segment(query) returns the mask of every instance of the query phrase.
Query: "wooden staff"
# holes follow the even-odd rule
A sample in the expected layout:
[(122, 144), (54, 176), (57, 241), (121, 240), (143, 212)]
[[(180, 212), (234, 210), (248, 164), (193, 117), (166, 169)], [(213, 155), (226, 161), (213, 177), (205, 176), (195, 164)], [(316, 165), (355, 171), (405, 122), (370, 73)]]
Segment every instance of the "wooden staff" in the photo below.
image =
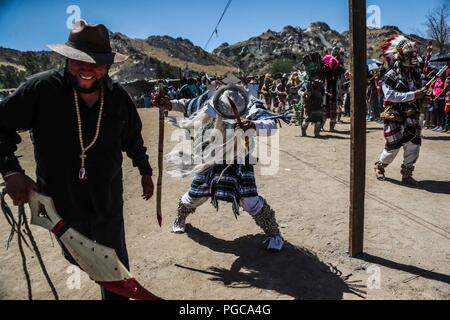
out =
[(425, 77), (428, 73), (428, 72), (433, 49), (433, 42), (431, 39), (428, 43), (427, 48), (427, 54), (426, 58), (424, 62), (423, 74)]
[(440, 70), (425, 86), (426, 88), (430, 88), (433, 84), (434, 85), (436, 81), (444, 75), (448, 68), (448, 66), (446, 66)]
[[(158, 154), (158, 171), (156, 208), (157, 214), (157, 219), (160, 227), (162, 227), (162, 207), (161, 209), (162, 201), (162, 192), (163, 170), (164, 144), (165, 126), (165, 112), (163, 103), (159, 103), (159, 131)], [(161, 101), (166, 95), (166, 89), (163, 83), (161, 81), (158, 85), (157, 94), (157, 101)]]
[(230, 104), (236, 120), (238, 124), (241, 128), (243, 127), (241, 118), (240, 118), (237, 106), (236, 105), (233, 100), (229, 97), (227, 97)]

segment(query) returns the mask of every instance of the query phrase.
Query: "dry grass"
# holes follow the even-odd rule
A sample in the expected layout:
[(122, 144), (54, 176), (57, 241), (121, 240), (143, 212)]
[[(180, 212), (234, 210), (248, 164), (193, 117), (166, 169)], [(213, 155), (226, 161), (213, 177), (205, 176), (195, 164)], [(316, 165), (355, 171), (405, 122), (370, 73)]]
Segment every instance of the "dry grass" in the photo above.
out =
[(24, 66), (12, 63), (3, 61), (0, 61), (0, 66), (11, 66), (21, 71), (26, 71), (26, 70)]
[(132, 41), (132, 44), (143, 51), (145, 54), (177, 68), (185, 68), (187, 63), (191, 70), (196, 72), (207, 73), (213, 75), (223, 76), (230, 72), (237, 72), (240, 71), (236, 68), (231, 66), (217, 65), (204, 65), (192, 62), (187, 62), (183, 60), (176, 58), (170, 56), (165, 50), (152, 46), (147, 43), (136, 41)]

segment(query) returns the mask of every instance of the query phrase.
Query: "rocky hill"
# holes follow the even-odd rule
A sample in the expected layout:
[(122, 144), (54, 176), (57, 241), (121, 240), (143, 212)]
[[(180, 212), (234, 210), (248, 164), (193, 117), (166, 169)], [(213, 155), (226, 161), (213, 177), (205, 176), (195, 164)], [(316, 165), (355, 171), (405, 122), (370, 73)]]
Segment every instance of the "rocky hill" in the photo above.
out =
[(193, 63), (209, 66), (218, 65), (223, 65), (224, 61), (216, 56), (209, 53), (205, 51), (201, 48), (194, 45), (191, 41), (187, 39), (179, 38), (175, 39), (167, 36), (153, 36), (146, 39), (146, 43), (150, 46), (156, 47), (161, 49), (165, 51), (173, 58), (188, 62)]
[(132, 39), (120, 33), (112, 33), (111, 39), (113, 50), (129, 55), (130, 59), (123, 64), (115, 66), (112, 71), (114, 76), (123, 81), (129, 81), (145, 79), (151, 79), (163, 77), (173, 77), (178, 78), (180, 69), (188, 68), (194, 73), (205, 73), (222, 76), (229, 72), (234, 72), (238, 70), (230, 63), (220, 58), (205, 51), (188, 40), (180, 38), (175, 39), (168, 36), (153, 36), (144, 40), (140, 39)]
[(331, 29), (327, 24), (321, 22), (311, 23), (310, 28), (304, 29), (299, 27), (287, 26), (280, 32), (269, 30), (258, 36), (242, 42), (232, 45), (224, 43), (212, 52), (219, 57), (227, 60), (238, 66), (247, 73), (262, 73), (268, 71), (271, 65), (274, 60), (283, 59), (290, 60), (295, 64), (300, 63), (304, 55), (310, 52), (317, 51), (322, 52), (328, 48), (332, 48), (336, 46), (343, 48), (348, 48), (348, 40), (346, 36)]
[[(348, 58), (349, 50), (349, 32), (340, 33), (330, 28), (326, 23), (320, 22), (315, 22), (305, 29), (291, 26), (287, 26), (280, 32), (269, 30), (258, 36), (242, 42), (231, 45), (226, 42), (212, 52), (219, 57), (229, 61), (237, 66), (242, 70), (249, 74), (260, 74), (270, 71), (272, 63), (276, 60), (287, 60), (291, 61), (293, 65), (297, 65), (301, 62), (304, 55), (310, 52), (315, 51), (323, 53), (334, 47), (339, 47), (345, 51)], [(387, 37), (393, 34), (398, 33), (403, 34), (401, 30), (394, 26), (386, 26), (380, 29), (368, 29), (367, 33), (368, 39), (368, 58), (378, 58), (380, 54), (380, 42)], [(415, 35), (407, 35), (409, 38), (422, 43), (426, 46), (427, 40)]]
[(64, 61), (58, 54), (46, 51), (34, 51), (22, 52), (17, 50), (5, 48), (0, 47), (0, 66), (10, 66), (22, 71), (26, 71), (32, 74), (48, 68), (53, 68), (61, 65)]

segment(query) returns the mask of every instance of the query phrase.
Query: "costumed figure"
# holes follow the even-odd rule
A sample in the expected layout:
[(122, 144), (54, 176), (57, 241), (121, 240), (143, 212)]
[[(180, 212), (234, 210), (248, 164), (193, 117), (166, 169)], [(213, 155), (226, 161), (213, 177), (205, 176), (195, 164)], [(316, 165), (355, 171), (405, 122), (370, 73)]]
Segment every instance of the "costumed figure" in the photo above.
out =
[(338, 87), (338, 82), (344, 72), (344, 69), (339, 59), (339, 50), (335, 47), (331, 55), (325, 55), (323, 58), (324, 67), (323, 70), (324, 82), (325, 94), (323, 112), (323, 126), (329, 118), (330, 120), (330, 132), (336, 132), (335, 127), (337, 122), (338, 104), (340, 93)]
[(384, 124), (385, 148), (375, 166), (376, 175), (379, 180), (385, 180), (385, 168), (391, 164), (398, 154), (402, 147), (404, 150), (404, 161), (401, 169), (402, 181), (406, 184), (413, 186), (418, 186), (417, 181), (413, 178), (413, 174), (419, 155), (422, 142), (421, 127), (419, 123), (420, 109), (420, 104), (426, 93), (426, 89), (422, 87), (421, 75), (417, 68), (417, 64), (418, 48), (415, 42), (411, 41), (402, 35), (394, 35), (384, 41), (381, 47), (384, 56), (389, 65), (389, 69), (383, 77), (382, 82), (382, 88), (385, 100), (384, 105), (385, 110), (381, 115)]
[(262, 87), (260, 91), (263, 96), (266, 107), (270, 110), (272, 110), (272, 106), (274, 94), (274, 81), (271, 74), (266, 74), (264, 78)]
[(301, 111), (301, 124), (302, 136), (307, 136), (307, 131), (309, 124), (314, 123), (314, 136), (319, 137), (322, 126), (323, 116), (322, 107), (323, 109), (324, 89), (323, 84), (321, 80), (323, 67), (322, 59), (319, 53), (311, 53), (304, 57), (302, 64), (304, 65), (306, 72), (303, 83), (299, 91)]
[(320, 132), (322, 124), (322, 113), (323, 93), (322, 82), (318, 79), (314, 79), (316, 80), (305, 82), (305, 90), (302, 96), (302, 104), (304, 108), (305, 112), (305, 119), (302, 125), (302, 135), (303, 137), (307, 136), (307, 130), (310, 123), (314, 123), (314, 135), (316, 138), (320, 137)]
[[(266, 109), (262, 101), (248, 95), (246, 90), (240, 86), (232, 84), (220, 87), (216, 92), (213, 88), (199, 98), (188, 100), (178, 100), (167, 102), (167, 107), (174, 111), (182, 112), (186, 118), (177, 125), (181, 128), (188, 130), (194, 129), (194, 138), (193, 155), (176, 149), (166, 157), (168, 163), (172, 165), (172, 170), (168, 170), (169, 174), (175, 177), (194, 176), (190, 189), (182, 197), (178, 205), (177, 215), (173, 225), (173, 233), (184, 233), (188, 216), (194, 213), (196, 209), (210, 199), (214, 207), (218, 209), (219, 201), (231, 203), (236, 219), (239, 214), (240, 208), (249, 213), (257, 224), (267, 236), (266, 244), (269, 251), (278, 252), (283, 248), (284, 241), (275, 216), (275, 212), (263, 197), (258, 194), (254, 171), (254, 162), (250, 161), (251, 153), (248, 140), (243, 154), (236, 152), (236, 146), (235, 141), (237, 132), (246, 132), (250, 130), (254, 130), (255, 135), (265, 129), (270, 134), (274, 133), (280, 120), (289, 123), (291, 115), (287, 113), (281, 114), (275, 114)], [(216, 151), (207, 153), (208, 148)], [(220, 151), (219, 162), (217, 156)]]
[(286, 85), (283, 80), (284, 79), (278, 79), (276, 82), (275, 92), (277, 99), (277, 111), (279, 112), (283, 112), (286, 110), (287, 102), (287, 96)]
[[(296, 108), (296, 106), (299, 101), (300, 97), (298, 93), (300, 89), (302, 83), (298, 72), (293, 72), (288, 81), (287, 85), (288, 101), (289, 107), (292, 107)], [(302, 123), (296, 123), (299, 125)]]

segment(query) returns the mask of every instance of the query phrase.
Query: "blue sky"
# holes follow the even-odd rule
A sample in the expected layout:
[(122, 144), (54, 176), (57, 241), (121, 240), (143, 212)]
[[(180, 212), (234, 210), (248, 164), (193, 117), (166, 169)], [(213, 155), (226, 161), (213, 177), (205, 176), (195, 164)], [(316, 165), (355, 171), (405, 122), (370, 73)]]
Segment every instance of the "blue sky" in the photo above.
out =
[[(145, 38), (151, 35), (166, 35), (187, 38), (202, 47), (206, 44), (228, 0), (174, 0), (170, 1), (146, 0), (39, 0), (0, 0), (0, 46), (22, 50), (46, 50), (45, 44), (66, 42), (68, 32), (66, 22), (70, 14), (66, 13), (67, 7), (71, 5), (78, 5), (81, 10), (81, 17), (89, 22), (102, 23), (113, 31), (118, 31), (134, 38)], [(347, 0), (308, 1), (304, 0), (234, 0), (218, 29), (218, 37), (213, 38), (208, 48), (209, 52), (223, 42), (234, 43), (260, 34), (268, 29), (279, 31), (286, 25), (306, 27), (313, 21), (324, 21), (338, 31), (348, 30)], [(433, 8), (448, 2), (448, 0), (367, 0), (368, 5), (378, 5), (381, 10), (381, 25), (398, 25), (404, 32), (411, 33), (424, 32), (425, 15)]]

